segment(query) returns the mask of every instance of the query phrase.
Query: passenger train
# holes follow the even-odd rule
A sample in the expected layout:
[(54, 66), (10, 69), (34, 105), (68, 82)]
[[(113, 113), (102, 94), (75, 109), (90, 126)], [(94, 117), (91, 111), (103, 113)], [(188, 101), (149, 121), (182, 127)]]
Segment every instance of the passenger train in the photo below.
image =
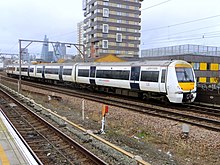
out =
[[(155, 98), (173, 103), (194, 102), (196, 95), (196, 81), (194, 71), (191, 65), (185, 61), (179, 60), (169, 60), (165, 61), (144, 61), (126, 62), (104, 63), (84, 63), (62, 64), (47, 64), (25, 65), (21, 66), (21, 79), (27, 79), (49, 83), (70, 85), (81, 88), (86, 88), (94, 90), (118, 94), (122, 95), (146, 98)], [(7, 75), (13, 77), (19, 77), (19, 65), (9, 65), (6, 69)]]

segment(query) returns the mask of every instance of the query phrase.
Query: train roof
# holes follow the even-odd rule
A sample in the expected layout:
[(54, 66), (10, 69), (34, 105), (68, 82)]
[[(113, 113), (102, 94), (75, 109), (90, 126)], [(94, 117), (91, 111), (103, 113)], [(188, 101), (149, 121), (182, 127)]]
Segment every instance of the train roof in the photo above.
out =
[(79, 65), (83, 66), (92, 65), (99, 66), (103, 65), (108, 66), (129, 66), (127, 65), (132, 66), (143, 66), (141, 65), (146, 66), (167, 66), (174, 62), (177, 63), (183, 60), (155, 60), (157, 61), (150, 60), (146, 60), (144, 61), (140, 61), (124, 62), (110, 62), (94, 63), (79, 63)]
[[(22, 64), (23, 68), (25, 66), (43, 66), (72, 66), (76, 64), (80, 65), (81, 66), (86, 66), (90, 65), (99, 66), (103, 65), (108, 66), (140, 66), (167, 66), (171, 64), (172, 63), (182, 63), (186, 61), (180, 60), (145, 60), (143, 61), (139, 61), (121, 62), (104, 62), (98, 63), (100, 62), (86, 63), (51, 63), (33, 64)], [(19, 66), (19, 64), (14, 64), (16, 65), (8, 65), (11, 66)]]

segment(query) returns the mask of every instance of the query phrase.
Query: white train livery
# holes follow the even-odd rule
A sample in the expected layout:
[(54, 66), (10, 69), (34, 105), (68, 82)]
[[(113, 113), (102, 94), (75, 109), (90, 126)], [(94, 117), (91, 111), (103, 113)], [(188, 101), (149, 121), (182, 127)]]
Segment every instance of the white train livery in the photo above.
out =
[[(48, 64), (26, 65), (21, 65), (21, 77), (24, 79), (28, 79), (52, 83), (62, 83), (72, 85), (78, 87), (124, 95), (131, 96), (136, 96), (144, 98), (156, 98), (164, 101), (167, 100), (173, 103), (194, 102), (196, 95), (196, 80), (194, 71), (191, 65), (185, 61), (179, 60), (170, 60), (168, 61), (145, 61), (105, 63), (84, 63), (62, 64)], [(6, 71), (9, 76), (19, 77), (19, 65), (8, 65)]]

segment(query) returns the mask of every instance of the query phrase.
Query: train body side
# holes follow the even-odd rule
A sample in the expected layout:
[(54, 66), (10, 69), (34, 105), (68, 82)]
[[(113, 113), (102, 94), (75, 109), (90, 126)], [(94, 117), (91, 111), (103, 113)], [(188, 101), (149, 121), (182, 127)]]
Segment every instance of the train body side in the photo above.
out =
[[(167, 98), (171, 103), (193, 102), (196, 96), (196, 81), (194, 72), (190, 64), (181, 60), (174, 60), (172, 61), (158, 61), (136, 62), (110, 63), (96, 63), (62, 64), (42, 64), (38, 65), (22, 66), (21, 73), (22, 78), (34, 79), (52, 83), (65, 83), (67, 82), (75, 84), (83, 88), (88, 88), (95, 89), (99, 91), (110, 91), (116, 93), (128, 93), (132, 92), (143, 97), (150, 98), (150, 97)], [(19, 66), (9, 66), (6, 70), (8, 74), (18, 76), (19, 74)]]

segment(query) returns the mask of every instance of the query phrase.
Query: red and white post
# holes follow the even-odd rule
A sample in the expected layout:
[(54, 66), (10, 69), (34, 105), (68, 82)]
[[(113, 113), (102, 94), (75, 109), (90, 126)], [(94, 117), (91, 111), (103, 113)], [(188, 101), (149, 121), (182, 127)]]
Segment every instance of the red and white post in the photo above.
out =
[(105, 117), (108, 112), (108, 105), (103, 105), (102, 110), (102, 126), (100, 132), (101, 134), (105, 134), (105, 130), (104, 132), (105, 126)]

